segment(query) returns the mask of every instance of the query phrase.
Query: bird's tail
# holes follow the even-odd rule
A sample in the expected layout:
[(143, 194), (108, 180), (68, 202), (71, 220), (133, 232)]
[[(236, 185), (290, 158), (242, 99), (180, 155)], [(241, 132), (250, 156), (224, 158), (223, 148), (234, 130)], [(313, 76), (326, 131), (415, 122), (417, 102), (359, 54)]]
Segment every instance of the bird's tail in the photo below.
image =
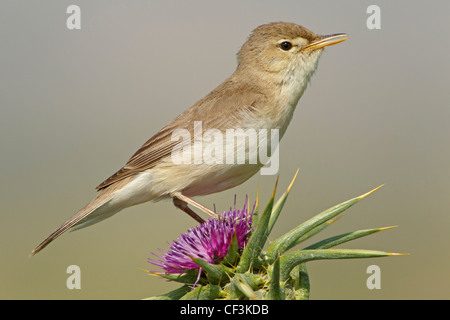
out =
[(106, 197), (101, 192), (95, 199), (56, 229), (46, 238), (31, 252), (30, 257), (34, 255), (40, 251), (44, 248), (51, 242), (67, 230), (71, 229), (71, 231), (79, 229), (91, 225), (109, 217), (116, 213), (121, 209), (115, 208), (110, 205), (111, 197)]

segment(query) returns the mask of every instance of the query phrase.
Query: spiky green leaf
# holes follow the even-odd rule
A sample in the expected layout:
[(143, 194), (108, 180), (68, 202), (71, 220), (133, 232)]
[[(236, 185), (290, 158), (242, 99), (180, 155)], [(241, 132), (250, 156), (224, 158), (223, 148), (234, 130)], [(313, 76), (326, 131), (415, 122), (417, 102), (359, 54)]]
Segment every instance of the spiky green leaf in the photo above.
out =
[(316, 227), (335, 217), (355, 204), (359, 201), (379, 188), (381, 187), (378, 187), (364, 194), (334, 206), (311, 218), (277, 239), (271, 244), (267, 251), (266, 258), (269, 263), (273, 263), (278, 255), (283, 253), (296, 245), (298, 239)]
[(293, 286), (294, 288), (294, 295), (296, 300), (308, 300), (310, 292), (310, 285), (308, 272), (306, 267), (306, 263), (302, 263), (293, 268), (290, 274), (292, 279), (294, 280)]
[(304, 248), (304, 250), (317, 249), (325, 249), (329, 248), (334, 247), (343, 243), (353, 240), (366, 236), (385, 230), (393, 228), (394, 226), (389, 227), (379, 228), (360, 230), (354, 232), (350, 232), (331, 237), (318, 242)]
[(210, 285), (200, 286), (195, 288), (184, 295), (180, 300), (212, 300), (219, 299), (224, 297), (224, 293), (219, 285), (208, 284)]
[(263, 286), (264, 282), (264, 277), (254, 273), (250, 272), (240, 274), (236, 274), (231, 280), (229, 286), (229, 292), (225, 299), (232, 300), (247, 298), (249, 299), (253, 299), (257, 298), (257, 289), (262, 286)]
[(280, 258), (279, 258), (275, 260), (275, 261), (272, 268), (271, 267), (270, 278), (270, 283), (268, 292), (267, 299), (272, 300), (284, 300), (285, 298), (283, 291), (280, 284)]
[(241, 274), (237, 274), (233, 279), (233, 283), (238, 290), (245, 296), (249, 299), (255, 300), (256, 296), (255, 292), (253, 288), (248, 282), (245, 276)]
[(239, 256), (239, 251), (238, 242), (236, 234), (234, 234), (234, 235), (229, 246), (227, 254), (224, 258), (222, 262), (225, 265), (230, 266), (234, 266), (235, 262), (238, 260)]
[(398, 254), (372, 250), (346, 249), (317, 249), (313, 250), (304, 250), (287, 253), (280, 257), (280, 267), (281, 281), (286, 281), (289, 277), (291, 270), (298, 265), (309, 261), (327, 259), (348, 259), (361, 258), (384, 257)]
[(321, 224), (309, 231), (305, 233), (295, 241), (292, 247), (301, 243), (312, 237), (320, 232), (329, 226), (340, 218), (340, 216), (333, 218)]
[(156, 296), (150, 297), (143, 299), (144, 300), (178, 300), (191, 291), (191, 288), (186, 285), (169, 292), (168, 293)]
[(233, 273), (232, 269), (229, 268), (221, 264), (212, 264), (202, 259), (198, 258), (192, 258), (193, 261), (200, 267), (205, 271), (209, 283), (214, 284), (218, 284), (229, 279), (229, 274)]
[(268, 237), (272, 230), (281, 212), (294, 183), (299, 171), (300, 170), (297, 170), (290, 184), (287, 189), (275, 204), (273, 207), (269, 222), (268, 228), (266, 233), (267, 233), (266, 237)]
[(278, 180), (277, 178), (277, 182), (272, 196), (269, 202), (264, 211), (259, 219), (258, 224), (254, 230), (247, 244), (242, 252), (240, 260), (236, 270), (239, 273), (243, 273), (249, 270), (252, 264), (255, 263), (260, 252), (264, 245), (267, 238), (267, 228), (269, 223), (270, 217), (272, 211)]
[(187, 284), (191, 284), (191, 285), (197, 282), (198, 276), (198, 270), (190, 270), (183, 273), (178, 274), (172, 273), (159, 272), (155, 272), (144, 270), (146, 272), (151, 275), (166, 279), (166, 280)]

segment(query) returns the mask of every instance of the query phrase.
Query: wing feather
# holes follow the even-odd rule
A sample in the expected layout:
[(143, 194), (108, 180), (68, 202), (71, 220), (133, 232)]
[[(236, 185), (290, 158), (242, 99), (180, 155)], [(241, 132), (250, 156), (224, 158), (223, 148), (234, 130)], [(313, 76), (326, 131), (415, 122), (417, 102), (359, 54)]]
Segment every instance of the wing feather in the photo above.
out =
[[(254, 114), (258, 107), (264, 104), (266, 100), (264, 95), (258, 92), (249, 90), (246, 88), (236, 88), (232, 90), (233, 85), (226, 82), (220, 86), (175, 119), (151, 138), (143, 145), (137, 151), (122, 168), (99, 185), (96, 189), (101, 190), (112, 184), (125, 178), (154, 167), (171, 155), (174, 148), (181, 148), (182, 146), (179, 141), (172, 141), (172, 135), (175, 129), (185, 129), (189, 131), (191, 135), (191, 141), (184, 142), (189, 143), (192, 141), (195, 121), (202, 121), (202, 131), (211, 128), (235, 128), (240, 118), (238, 113)], [(215, 115), (214, 117), (205, 117), (205, 113)]]

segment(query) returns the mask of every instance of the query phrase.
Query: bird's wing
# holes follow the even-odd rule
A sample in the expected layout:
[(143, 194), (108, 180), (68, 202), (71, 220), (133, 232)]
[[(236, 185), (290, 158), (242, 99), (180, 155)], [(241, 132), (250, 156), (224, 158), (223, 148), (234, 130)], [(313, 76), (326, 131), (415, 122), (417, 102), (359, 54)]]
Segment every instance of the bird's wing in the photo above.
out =
[[(202, 131), (212, 128), (237, 128), (236, 124), (241, 123), (242, 119), (249, 119), (256, 114), (255, 110), (265, 103), (265, 96), (256, 92), (242, 89), (230, 90), (217, 90), (219, 87), (183, 113), (162, 129), (144, 144), (139, 149), (128, 161), (122, 168), (99, 185), (96, 189), (101, 190), (125, 178), (146, 170), (155, 166), (166, 158), (171, 156), (172, 151), (176, 148), (183, 148), (179, 141), (172, 141), (172, 135), (176, 129), (184, 129), (188, 130), (193, 138), (194, 126), (194, 121), (202, 121)], [(190, 141), (183, 140), (183, 142), (190, 143)], [(205, 114), (214, 116), (205, 117)]]

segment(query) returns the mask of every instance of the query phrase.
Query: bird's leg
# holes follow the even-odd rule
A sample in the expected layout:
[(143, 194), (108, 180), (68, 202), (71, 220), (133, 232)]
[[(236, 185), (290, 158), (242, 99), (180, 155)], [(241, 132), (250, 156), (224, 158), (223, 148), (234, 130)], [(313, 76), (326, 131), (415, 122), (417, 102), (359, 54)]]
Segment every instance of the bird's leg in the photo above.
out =
[(201, 224), (205, 222), (203, 219), (188, 207), (187, 203), (177, 198), (173, 198), (173, 202), (176, 207), (180, 209), (186, 213), (194, 219)]
[(187, 206), (189, 204), (204, 212), (212, 217), (216, 219), (219, 219), (219, 217), (216, 213), (200, 204), (188, 197), (181, 194), (181, 193), (177, 192), (177, 193), (172, 194), (174, 205), (182, 210), (201, 223), (205, 221), (201, 218)]

